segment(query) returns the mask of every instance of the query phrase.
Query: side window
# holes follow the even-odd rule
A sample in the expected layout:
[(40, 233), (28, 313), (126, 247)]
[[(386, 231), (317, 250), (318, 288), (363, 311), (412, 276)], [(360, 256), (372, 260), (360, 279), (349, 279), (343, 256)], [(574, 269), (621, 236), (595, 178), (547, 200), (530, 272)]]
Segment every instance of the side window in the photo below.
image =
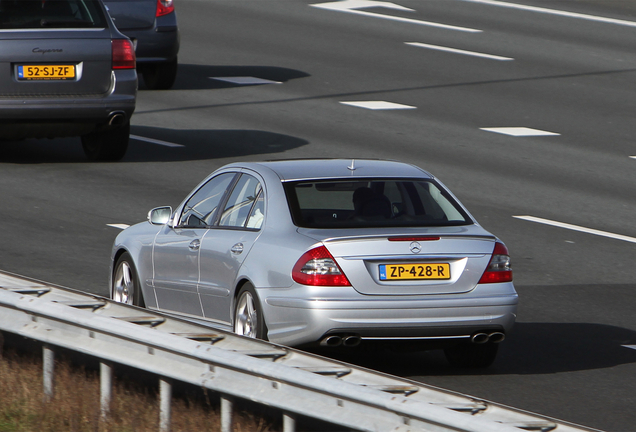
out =
[(252, 210), (262, 189), (261, 185), (257, 179), (247, 174), (243, 174), (236, 184), (223, 212), (219, 224), (220, 226), (233, 227), (245, 227), (249, 215), (254, 213)]
[(215, 177), (210, 180), (197, 191), (187, 202), (182, 212), (179, 222), (179, 226), (198, 228), (206, 228), (213, 224), (216, 218), (218, 207), (227, 190), (230, 186), (236, 174), (234, 173), (226, 173)]
[(264, 217), (264, 195), (262, 190), (261, 190), (252, 209), (246, 225), (247, 228), (260, 229), (262, 225)]

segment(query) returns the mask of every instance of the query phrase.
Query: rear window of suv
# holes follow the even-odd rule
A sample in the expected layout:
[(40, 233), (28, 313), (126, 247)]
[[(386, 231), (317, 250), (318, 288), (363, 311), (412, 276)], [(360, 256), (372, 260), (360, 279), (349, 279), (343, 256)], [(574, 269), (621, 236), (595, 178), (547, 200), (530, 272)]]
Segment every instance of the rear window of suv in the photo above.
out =
[(352, 228), (449, 226), (473, 224), (472, 220), (452, 196), (443, 188), (432, 180), (416, 179), (337, 179), (329, 180), (288, 182), (284, 185), (295, 226), (310, 228)]
[(17, 29), (37, 29), (102, 28), (106, 27), (106, 19), (98, 0), (0, 0), (0, 29), (8, 30)]

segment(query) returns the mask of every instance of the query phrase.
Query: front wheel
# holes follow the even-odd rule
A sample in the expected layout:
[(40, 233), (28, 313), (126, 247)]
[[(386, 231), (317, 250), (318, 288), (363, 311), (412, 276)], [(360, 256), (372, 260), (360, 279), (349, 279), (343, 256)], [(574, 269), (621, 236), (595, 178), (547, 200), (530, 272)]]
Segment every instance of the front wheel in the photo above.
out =
[(118, 302), (141, 307), (145, 307), (136, 270), (131, 257), (129, 253), (125, 252), (120, 256), (116, 262), (113, 274), (111, 292), (112, 299)]
[(464, 368), (485, 368), (490, 366), (495, 360), (498, 350), (499, 345), (491, 342), (480, 344), (465, 342), (444, 349), (445, 356), (450, 364), (455, 367)]
[(258, 339), (267, 340), (267, 331), (263, 315), (254, 289), (251, 284), (246, 283), (239, 292), (235, 306), (234, 323), (234, 331), (236, 334)]

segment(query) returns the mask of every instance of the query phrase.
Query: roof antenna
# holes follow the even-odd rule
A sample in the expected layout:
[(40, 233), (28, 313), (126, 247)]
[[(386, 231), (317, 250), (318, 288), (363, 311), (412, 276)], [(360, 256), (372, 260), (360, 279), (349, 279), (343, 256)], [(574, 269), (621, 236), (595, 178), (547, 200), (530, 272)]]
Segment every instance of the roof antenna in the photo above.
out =
[(352, 158), (351, 165), (347, 167), (350, 171), (355, 171), (356, 167), (355, 169), (355, 160), (353, 159)]

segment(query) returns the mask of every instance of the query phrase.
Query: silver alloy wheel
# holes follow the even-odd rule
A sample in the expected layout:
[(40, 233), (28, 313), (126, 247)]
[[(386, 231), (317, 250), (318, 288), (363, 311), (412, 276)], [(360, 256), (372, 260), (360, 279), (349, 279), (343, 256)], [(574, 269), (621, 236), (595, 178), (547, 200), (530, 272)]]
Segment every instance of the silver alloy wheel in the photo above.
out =
[(132, 270), (129, 263), (124, 260), (119, 263), (116, 269), (113, 280), (113, 300), (123, 303), (133, 305), (135, 288)]
[(241, 295), (237, 303), (235, 318), (235, 326), (234, 324), (235, 333), (252, 338), (257, 338), (258, 332), (258, 314), (256, 308), (254, 299), (252, 295), (249, 291), (245, 291)]

